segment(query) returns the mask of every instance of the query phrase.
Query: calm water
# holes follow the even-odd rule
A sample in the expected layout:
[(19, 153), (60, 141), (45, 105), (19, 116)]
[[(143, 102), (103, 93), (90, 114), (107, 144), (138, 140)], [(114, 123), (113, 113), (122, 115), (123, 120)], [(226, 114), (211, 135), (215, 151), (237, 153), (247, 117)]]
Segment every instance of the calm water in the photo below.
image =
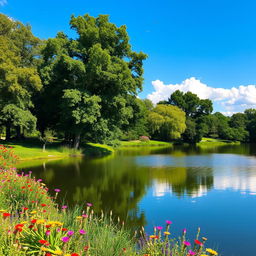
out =
[(127, 221), (133, 229), (145, 225), (149, 233), (153, 225), (163, 225), (166, 219), (173, 221), (172, 229), (174, 235), (179, 235), (182, 229), (186, 228), (192, 236), (196, 233), (197, 227), (201, 227), (202, 235), (208, 237), (208, 246), (218, 249), (225, 256), (241, 256), (256, 255), (254, 248), (256, 236), (256, 149), (255, 145), (241, 145), (207, 149), (201, 149), (194, 147), (157, 148), (153, 149), (143, 148), (118, 151), (115, 155), (101, 158), (76, 159), (44, 162), (35, 167), (30, 167), (28, 163), (24, 170), (32, 170), (37, 177), (41, 177), (50, 188), (62, 188), (61, 196), (71, 205), (78, 203), (92, 202), (96, 211), (102, 209), (106, 211), (110, 209)]

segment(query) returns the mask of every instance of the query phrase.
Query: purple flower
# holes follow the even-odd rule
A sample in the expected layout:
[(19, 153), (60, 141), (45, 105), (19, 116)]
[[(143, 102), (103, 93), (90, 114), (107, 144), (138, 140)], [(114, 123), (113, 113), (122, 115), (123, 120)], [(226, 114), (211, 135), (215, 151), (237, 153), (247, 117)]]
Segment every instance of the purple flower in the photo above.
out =
[(46, 236), (49, 236), (50, 234), (50, 230), (47, 230), (46, 232)]
[(166, 220), (167, 225), (173, 224), (172, 223), (172, 221)]
[(191, 255), (192, 256), (192, 255), (196, 255), (196, 252), (193, 252), (192, 250), (188, 250), (190, 251), (188, 252), (190, 256)]
[(65, 243), (69, 241), (70, 237), (62, 237), (61, 240)]
[(82, 229), (78, 232), (83, 235), (86, 234), (86, 231)]
[(37, 182), (41, 182), (42, 180), (43, 179), (38, 179)]
[(62, 209), (66, 209), (68, 206), (67, 205), (63, 205), (62, 208)]
[(185, 229), (183, 229), (183, 233), (186, 233), (188, 231)]
[(60, 189), (55, 189), (53, 190), (57, 193), (61, 191)]
[(68, 237), (69, 236), (72, 236), (74, 233), (75, 232), (71, 230), (67, 232)]
[(157, 226), (156, 229), (160, 231), (161, 230), (164, 228), (161, 226)]
[(87, 203), (87, 206), (90, 207), (93, 205), (91, 203)]
[(186, 241), (183, 241), (183, 244), (186, 246), (191, 246), (190, 242)]

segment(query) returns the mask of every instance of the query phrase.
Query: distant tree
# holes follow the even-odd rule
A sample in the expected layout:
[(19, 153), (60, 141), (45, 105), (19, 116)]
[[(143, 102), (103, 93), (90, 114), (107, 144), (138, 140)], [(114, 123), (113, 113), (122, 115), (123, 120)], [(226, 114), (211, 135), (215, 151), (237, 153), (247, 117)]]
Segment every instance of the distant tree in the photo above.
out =
[(246, 130), (247, 130), (249, 134), (249, 138), (250, 142), (256, 142), (256, 109), (248, 109), (244, 111), (245, 114), (247, 119), (247, 123)]
[(212, 101), (208, 99), (202, 100), (204, 99), (200, 99), (197, 95), (190, 92), (184, 93), (178, 90), (177, 90), (173, 93), (172, 93), (168, 101), (169, 104), (176, 106), (183, 110), (186, 114), (186, 116), (196, 118), (201, 116), (210, 114), (213, 110)]
[(149, 127), (151, 136), (165, 141), (169, 141), (175, 139), (179, 139), (186, 128), (186, 124), (185, 123), (186, 119), (185, 114), (182, 110), (175, 106), (165, 105), (157, 105), (149, 114)]

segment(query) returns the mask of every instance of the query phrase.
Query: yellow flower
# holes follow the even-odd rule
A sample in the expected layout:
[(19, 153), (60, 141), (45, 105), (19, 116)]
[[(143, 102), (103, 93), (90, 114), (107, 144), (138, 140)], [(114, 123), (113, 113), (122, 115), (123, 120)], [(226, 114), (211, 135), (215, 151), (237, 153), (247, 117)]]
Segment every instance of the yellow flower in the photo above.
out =
[(50, 225), (54, 227), (55, 226), (61, 226), (64, 224), (58, 221), (50, 221), (46, 224), (49, 225)]
[(38, 212), (36, 211), (31, 211), (30, 214), (36, 214)]
[(164, 232), (165, 235), (170, 235), (172, 233), (165, 231), (167, 232)]
[(44, 247), (41, 247), (41, 250), (44, 251), (49, 251), (48, 248)]
[(202, 237), (203, 240), (206, 241), (207, 241), (207, 238), (206, 237)]
[(71, 254), (66, 254), (63, 256), (71, 256)]
[(29, 222), (27, 221), (22, 221), (24, 222), (20, 222), (20, 224), (27, 224)]
[(150, 239), (155, 239), (159, 237), (155, 235), (150, 235)]
[(207, 248), (206, 251), (210, 253), (212, 255), (218, 255), (218, 253), (216, 251), (209, 248)]
[(84, 218), (81, 216), (77, 216), (76, 219), (80, 220), (80, 219)]
[(0, 210), (0, 213), (6, 212), (6, 210)]
[(58, 255), (62, 255), (64, 253), (60, 250), (57, 250), (53, 252), (54, 254)]
[(36, 224), (42, 224), (46, 222), (44, 219), (40, 219), (36, 221)]
[(207, 256), (209, 255), (203, 254), (199, 255), (202, 256)]

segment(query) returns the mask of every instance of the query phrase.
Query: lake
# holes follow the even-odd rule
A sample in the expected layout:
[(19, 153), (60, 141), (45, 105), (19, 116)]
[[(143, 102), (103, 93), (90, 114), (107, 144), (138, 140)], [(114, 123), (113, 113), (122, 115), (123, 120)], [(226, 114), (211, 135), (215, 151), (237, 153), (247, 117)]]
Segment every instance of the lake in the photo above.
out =
[(148, 233), (152, 233), (152, 226), (163, 225), (167, 219), (172, 221), (171, 231), (173, 236), (179, 236), (185, 227), (192, 241), (199, 226), (201, 230), (201, 235), (208, 238), (207, 246), (216, 249), (224, 256), (240, 256), (253, 255), (256, 232), (256, 145), (234, 145), (212, 148), (186, 147), (178, 146), (167, 148), (150, 148), (144, 147), (121, 150), (112, 155), (101, 158), (76, 158), (54, 161), (44, 161), (21, 163), (20, 167), (26, 171), (33, 171), (34, 175), (43, 179), (50, 189), (61, 188), (61, 200), (65, 200), (70, 206), (87, 202), (93, 203), (96, 212), (113, 210), (114, 214), (125, 220), (127, 226), (133, 229), (145, 226)]

